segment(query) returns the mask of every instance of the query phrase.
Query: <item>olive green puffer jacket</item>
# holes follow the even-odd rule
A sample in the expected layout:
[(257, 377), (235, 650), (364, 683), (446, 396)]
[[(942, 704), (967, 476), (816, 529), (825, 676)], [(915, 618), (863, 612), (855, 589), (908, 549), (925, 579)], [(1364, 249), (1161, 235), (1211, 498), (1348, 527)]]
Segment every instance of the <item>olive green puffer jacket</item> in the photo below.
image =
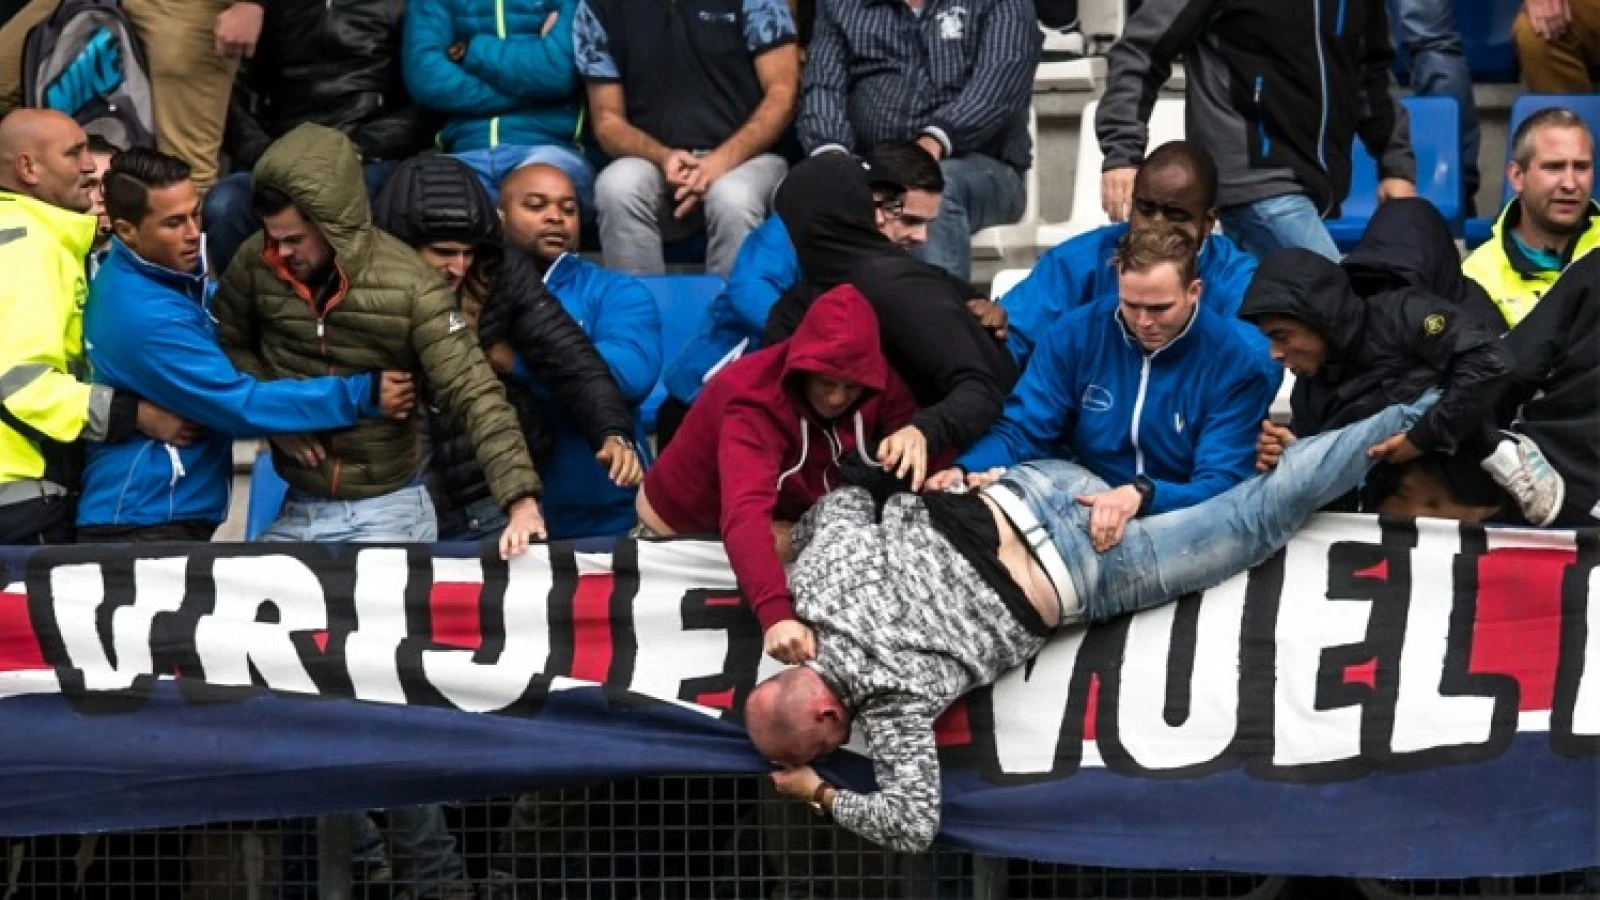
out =
[[(308, 123), (294, 129), (270, 146), (254, 168), (254, 182), (284, 191), (320, 228), (334, 248), (339, 289), (320, 317), (309, 289), (295, 281), (277, 258), (277, 247), (258, 232), (244, 243), (220, 283), (214, 305), (220, 342), (238, 369), (262, 378), (295, 378), (393, 369), (426, 374), (442, 403), (464, 423), (495, 498), (503, 509), (521, 497), (538, 496), (541, 489), (513, 408), (456, 307), (452, 290), (412, 248), (373, 226), (356, 148), (340, 132)], [(320, 466), (306, 468), (284, 454), (274, 454), (276, 470), (291, 486), (310, 495), (347, 500), (367, 499), (399, 490), (418, 476), (420, 461), (417, 417), (406, 420), (368, 419), (349, 429), (319, 434), (328, 454)]]

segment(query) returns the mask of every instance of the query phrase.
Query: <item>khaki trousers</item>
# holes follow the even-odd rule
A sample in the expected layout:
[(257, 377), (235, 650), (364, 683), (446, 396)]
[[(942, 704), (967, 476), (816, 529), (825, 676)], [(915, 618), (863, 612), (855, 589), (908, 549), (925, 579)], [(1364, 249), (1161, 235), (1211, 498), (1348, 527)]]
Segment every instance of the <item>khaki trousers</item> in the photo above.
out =
[(1571, 22), (1566, 32), (1554, 42), (1548, 42), (1535, 33), (1525, 11), (1518, 14), (1512, 26), (1512, 35), (1522, 72), (1523, 85), (1532, 93), (1569, 94), (1588, 93), (1595, 87), (1590, 76), (1590, 67), (1600, 66), (1600, 0), (1569, 0)]
[[(150, 71), (157, 142), (160, 150), (181, 158), (192, 167), (197, 185), (204, 191), (216, 180), (227, 110), (239, 61), (217, 55), (213, 38), (216, 16), (230, 5), (229, 0), (122, 0), (122, 6), (144, 48)], [(0, 29), (0, 115), (22, 105), (21, 78), (23, 47), (28, 31), (48, 17), (58, 5), (58, 0), (33, 0)]]

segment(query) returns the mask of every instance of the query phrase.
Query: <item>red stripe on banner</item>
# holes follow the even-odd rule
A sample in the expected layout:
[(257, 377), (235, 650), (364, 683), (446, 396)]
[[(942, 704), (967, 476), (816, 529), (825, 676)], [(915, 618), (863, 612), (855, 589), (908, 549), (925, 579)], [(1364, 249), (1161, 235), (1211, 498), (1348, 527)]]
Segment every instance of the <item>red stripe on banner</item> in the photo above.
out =
[(1358, 578), (1385, 581), (1389, 581), (1389, 573), (1387, 559), (1380, 561), (1375, 565), (1366, 569), (1357, 571), (1353, 574)]
[(1347, 666), (1344, 672), (1344, 683), (1352, 685), (1360, 684), (1371, 688), (1375, 687), (1375, 680), (1377, 661), (1375, 657), (1365, 662)]
[(710, 693), (704, 693), (697, 696), (694, 701), (697, 705), (729, 711), (733, 706), (735, 691), (731, 688), (725, 691)]
[(1575, 561), (1575, 553), (1563, 551), (1510, 548), (1491, 551), (1479, 558), (1477, 614), (1469, 669), (1474, 673), (1512, 674), (1520, 684), (1520, 710), (1549, 710), (1551, 708), (1560, 637), (1561, 585), (1567, 567)]
[(705, 605), (709, 607), (730, 607), (742, 605), (744, 601), (742, 595), (736, 594), (730, 595), (707, 597), (704, 601)]
[(0, 671), (37, 670), (49, 668), (45, 663), (29, 615), (26, 594), (0, 593)]
[(322, 653), (326, 653), (329, 636), (329, 632), (325, 630), (312, 632), (312, 639)]
[(964, 699), (953, 704), (936, 720), (935, 727), (936, 745), (943, 747), (971, 745), (972, 741), (971, 727), (966, 703)]
[(579, 576), (573, 600), (574, 649), (571, 678), (604, 684), (609, 671), (613, 651), (611, 637), (610, 602), (613, 591), (613, 577), (608, 574), (585, 574)]
[(432, 639), (436, 644), (471, 650), (478, 650), (482, 643), (479, 608), (482, 584), (475, 582), (435, 582), (430, 591), (429, 599), (432, 622)]
[(1096, 740), (1098, 705), (1098, 697), (1101, 687), (1101, 681), (1098, 673), (1092, 674), (1088, 690), (1083, 732), (1083, 741), (1090, 741)]

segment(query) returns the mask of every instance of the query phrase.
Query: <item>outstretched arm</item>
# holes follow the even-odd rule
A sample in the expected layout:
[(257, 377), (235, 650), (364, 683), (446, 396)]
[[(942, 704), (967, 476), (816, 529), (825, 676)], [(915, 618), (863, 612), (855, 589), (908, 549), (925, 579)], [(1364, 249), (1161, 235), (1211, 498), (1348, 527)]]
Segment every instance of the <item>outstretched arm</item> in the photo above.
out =
[(933, 728), (938, 711), (924, 699), (898, 696), (876, 701), (859, 711), (856, 721), (864, 728), (879, 790), (868, 795), (840, 789), (830, 810), (837, 823), (864, 838), (901, 852), (922, 852), (930, 846), (937, 832), (940, 818), (940, 773)]

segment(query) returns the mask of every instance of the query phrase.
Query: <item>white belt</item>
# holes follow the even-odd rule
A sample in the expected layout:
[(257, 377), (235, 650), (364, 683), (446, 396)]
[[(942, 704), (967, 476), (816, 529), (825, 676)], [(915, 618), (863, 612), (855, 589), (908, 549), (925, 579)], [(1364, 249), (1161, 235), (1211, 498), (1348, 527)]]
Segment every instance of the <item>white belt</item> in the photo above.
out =
[(1028, 505), (1016, 491), (1003, 483), (996, 483), (983, 489), (982, 493), (996, 504), (1010, 521), (1054, 588), (1059, 606), (1059, 625), (1064, 626), (1081, 621), (1081, 607), (1067, 564), (1055, 546), (1048, 531), (1032, 512)]

